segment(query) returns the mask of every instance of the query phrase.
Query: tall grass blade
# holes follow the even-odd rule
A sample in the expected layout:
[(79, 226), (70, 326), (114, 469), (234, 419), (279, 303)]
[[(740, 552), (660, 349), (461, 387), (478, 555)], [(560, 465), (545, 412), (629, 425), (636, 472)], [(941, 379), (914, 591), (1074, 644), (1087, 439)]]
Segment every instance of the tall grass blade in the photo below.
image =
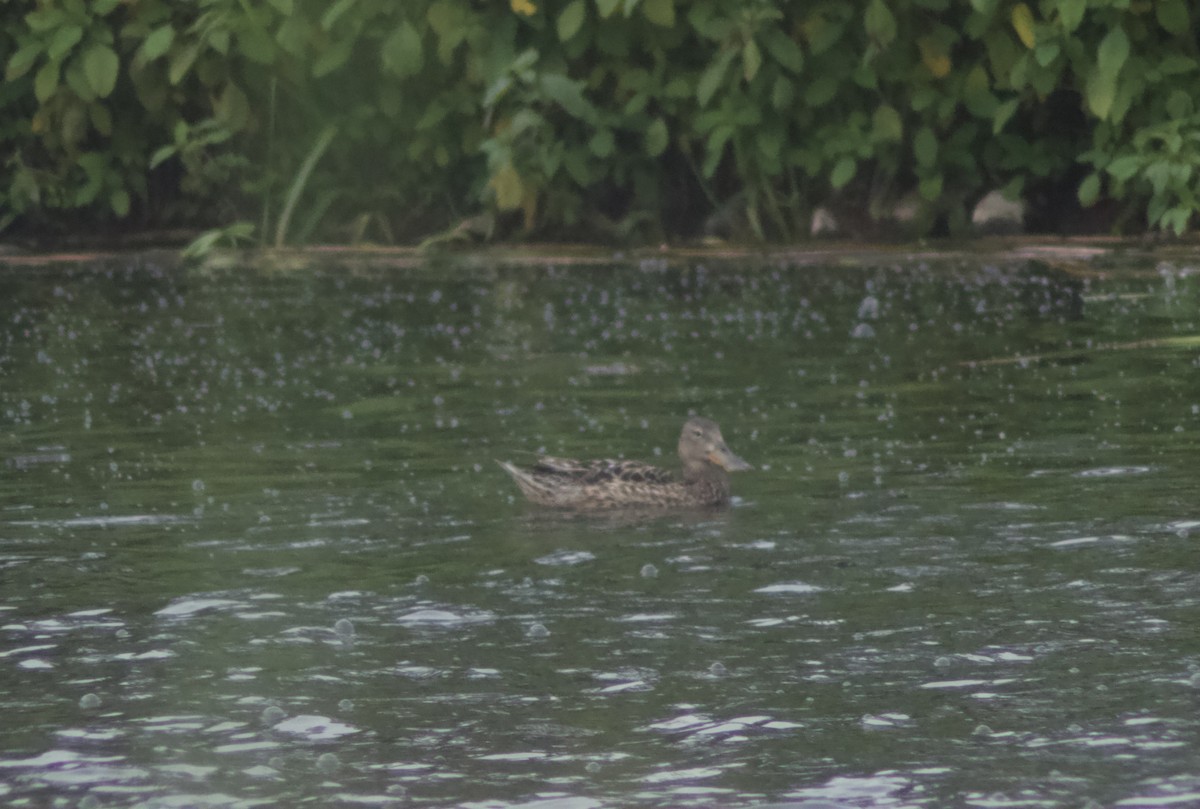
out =
[(298, 171), (289, 188), (284, 207), (281, 213), (276, 231), (275, 246), (280, 247), (284, 246), (290, 221), (296, 205), (313, 170), (321, 157), (332, 142), (337, 133), (337, 127), (331, 124), (320, 133)]

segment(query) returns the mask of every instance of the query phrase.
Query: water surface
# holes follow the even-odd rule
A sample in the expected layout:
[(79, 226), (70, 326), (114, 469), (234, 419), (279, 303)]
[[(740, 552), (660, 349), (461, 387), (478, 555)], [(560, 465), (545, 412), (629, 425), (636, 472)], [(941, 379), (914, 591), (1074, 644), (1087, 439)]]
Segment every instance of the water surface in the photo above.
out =
[[(140, 259), (0, 271), (0, 796), (8, 806), (163, 807), (291, 805), (528, 807), (671, 806), (1161, 806), (1200, 801), (1200, 588), (1197, 435), (1200, 430), (1200, 283), (1190, 266), (1125, 263), (1076, 274), (1031, 264), (898, 262), (846, 267), (655, 262), (604, 267), (435, 266), (403, 271), (334, 263), (309, 271), (184, 271)], [(728, 511), (605, 517), (547, 514), (525, 504), (493, 459), (530, 460), (536, 453), (637, 458), (671, 465), (681, 422), (693, 412), (717, 419), (731, 448), (758, 468), (734, 478), (735, 502)]]

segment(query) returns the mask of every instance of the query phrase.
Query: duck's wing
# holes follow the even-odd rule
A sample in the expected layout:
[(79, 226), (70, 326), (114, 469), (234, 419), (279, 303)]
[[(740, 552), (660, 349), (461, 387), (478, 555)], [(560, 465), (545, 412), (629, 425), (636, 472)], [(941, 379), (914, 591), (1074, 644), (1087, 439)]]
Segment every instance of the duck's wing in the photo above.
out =
[(550, 457), (541, 457), (533, 468), (533, 473), (552, 475), (568, 479), (579, 485), (591, 485), (621, 482), (660, 485), (674, 482), (674, 476), (666, 470), (642, 462), (607, 459), (587, 461)]

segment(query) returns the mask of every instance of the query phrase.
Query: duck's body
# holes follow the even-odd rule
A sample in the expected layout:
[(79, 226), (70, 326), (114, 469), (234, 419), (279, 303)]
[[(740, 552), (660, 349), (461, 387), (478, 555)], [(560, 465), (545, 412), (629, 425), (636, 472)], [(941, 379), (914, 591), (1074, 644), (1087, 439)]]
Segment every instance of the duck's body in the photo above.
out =
[(729, 472), (753, 468), (728, 449), (715, 422), (701, 417), (694, 417), (685, 424), (677, 448), (683, 465), (682, 477), (678, 477), (663, 469), (634, 461), (602, 460), (581, 462), (569, 459), (542, 457), (529, 469), (521, 469), (508, 462), (499, 463), (513, 478), (528, 499), (541, 505), (580, 509), (713, 507), (727, 504), (730, 496)]

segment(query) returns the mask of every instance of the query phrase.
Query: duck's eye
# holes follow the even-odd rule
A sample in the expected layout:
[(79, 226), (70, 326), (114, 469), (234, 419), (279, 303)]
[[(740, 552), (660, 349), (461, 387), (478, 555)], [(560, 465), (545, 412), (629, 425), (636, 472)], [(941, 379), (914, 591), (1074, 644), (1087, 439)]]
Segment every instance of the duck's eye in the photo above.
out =
[(701, 430), (697, 429), (693, 430), (693, 435), (697, 437), (703, 437), (703, 434)]

